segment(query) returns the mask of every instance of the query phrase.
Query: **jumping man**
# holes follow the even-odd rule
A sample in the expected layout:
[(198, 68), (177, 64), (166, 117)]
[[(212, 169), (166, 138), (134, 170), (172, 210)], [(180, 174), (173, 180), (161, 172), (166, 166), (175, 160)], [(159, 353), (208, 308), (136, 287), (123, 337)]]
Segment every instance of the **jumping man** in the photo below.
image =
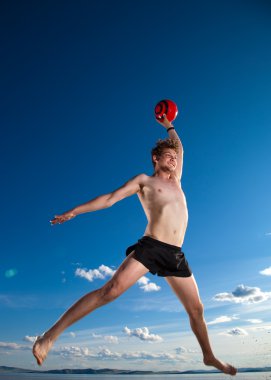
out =
[(56, 215), (51, 222), (54, 225), (63, 223), (83, 213), (90, 212), (110, 207), (119, 201), (136, 193), (144, 209), (148, 222), (143, 237), (134, 245), (128, 248), (126, 252), (126, 258), (110, 280), (102, 287), (85, 295), (69, 308), (51, 328), (42, 335), (37, 338), (33, 348), (33, 352), (38, 364), (42, 364), (53, 344), (62, 332), (74, 323), (96, 309), (116, 299), (148, 272), (164, 277), (183, 305), (189, 316), (191, 327), (201, 347), (205, 365), (212, 366), (227, 374), (235, 375), (238, 369), (217, 359), (214, 355), (210, 344), (206, 325), (203, 314), (203, 307), (199, 294), (196, 282), (184, 254), (181, 249), (183, 243), (188, 221), (188, 213), (185, 196), (180, 183), (183, 164), (183, 146), (175, 129), (165, 116), (159, 123), (167, 130), (169, 138), (165, 140), (159, 140), (152, 150), (152, 161), (154, 168), (154, 173), (150, 176), (143, 174), (138, 175), (113, 192), (99, 196), (60, 215)]

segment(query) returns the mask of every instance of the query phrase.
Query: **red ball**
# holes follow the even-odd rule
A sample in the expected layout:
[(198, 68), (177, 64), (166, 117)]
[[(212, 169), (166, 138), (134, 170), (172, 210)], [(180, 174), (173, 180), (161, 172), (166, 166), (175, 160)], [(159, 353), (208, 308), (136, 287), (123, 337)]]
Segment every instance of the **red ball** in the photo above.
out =
[(155, 116), (157, 120), (162, 121), (163, 119), (163, 114), (166, 114), (168, 120), (171, 122), (177, 117), (178, 113), (178, 109), (176, 103), (175, 104), (172, 100), (166, 99), (160, 101), (156, 104), (154, 112), (155, 112)]

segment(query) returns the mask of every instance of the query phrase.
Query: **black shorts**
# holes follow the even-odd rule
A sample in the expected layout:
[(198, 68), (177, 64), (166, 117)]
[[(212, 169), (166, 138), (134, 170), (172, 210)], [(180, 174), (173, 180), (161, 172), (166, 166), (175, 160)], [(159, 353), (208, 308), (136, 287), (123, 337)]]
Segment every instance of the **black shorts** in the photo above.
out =
[(132, 251), (136, 251), (135, 252), (134, 258), (143, 264), (152, 274), (156, 274), (164, 277), (169, 276), (186, 277), (190, 277), (192, 273), (184, 254), (181, 249), (181, 247), (175, 246), (152, 238), (147, 236), (143, 236), (142, 238), (138, 240), (138, 243), (127, 248), (126, 253), (127, 257)]

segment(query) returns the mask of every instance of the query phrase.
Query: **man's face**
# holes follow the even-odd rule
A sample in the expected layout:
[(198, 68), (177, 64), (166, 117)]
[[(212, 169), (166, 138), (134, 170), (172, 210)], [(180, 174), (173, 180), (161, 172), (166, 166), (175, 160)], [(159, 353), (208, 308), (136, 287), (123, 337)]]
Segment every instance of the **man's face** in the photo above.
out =
[(164, 149), (160, 157), (154, 156), (154, 158), (156, 162), (156, 169), (158, 169), (158, 168), (163, 171), (169, 172), (173, 172), (176, 168), (177, 164), (177, 156), (176, 152), (173, 149), (167, 148), (165, 149)]

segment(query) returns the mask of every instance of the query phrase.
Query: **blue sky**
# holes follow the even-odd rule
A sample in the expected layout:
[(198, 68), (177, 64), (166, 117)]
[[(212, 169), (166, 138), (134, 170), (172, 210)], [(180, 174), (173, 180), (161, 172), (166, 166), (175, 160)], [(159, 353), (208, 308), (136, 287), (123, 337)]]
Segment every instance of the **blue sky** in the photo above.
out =
[[(189, 226), (183, 247), (198, 283), (213, 346), (216, 355), (238, 366), (264, 366), (270, 363), (271, 304), (270, 269), (271, 224), (270, 213), (271, 69), (271, 44), (270, 8), (265, 1), (137, 1), (1, 1), (1, 32), (3, 49), (1, 85), (1, 191), (2, 197), (0, 291), (0, 365), (37, 368), (31, 354), (32, 338), (44, 331), (78, 298), (104, 284), (125, 257), (125, 249), (143, 235), (147, 220), (135, 195), (108, 209), (80, 216), (65, 225), (51, 227), (49, 221), (54, 215), (118, 187), (134, 175), (141, 173), (152, 174), (150, 151), (157, 139), (166, 137), (165, 131), (154, 121), (153, 110), (157, 100), (171, 98), (178, 104), (179, 114), (175, 126), (183, 142), (185, 155), (182, 184), (189, 206)], [(43, 368), (83, 368), (176, 369), (181, 370), (202, 368), (201, 355), (195, 338), (190, 330), (186, 314), (164, 279), (148, 275), (113, 303), (96, 311), (70, 328), (56, 343)], [(100, 278), (92, 278), (94, 268), (98, 270)]]

